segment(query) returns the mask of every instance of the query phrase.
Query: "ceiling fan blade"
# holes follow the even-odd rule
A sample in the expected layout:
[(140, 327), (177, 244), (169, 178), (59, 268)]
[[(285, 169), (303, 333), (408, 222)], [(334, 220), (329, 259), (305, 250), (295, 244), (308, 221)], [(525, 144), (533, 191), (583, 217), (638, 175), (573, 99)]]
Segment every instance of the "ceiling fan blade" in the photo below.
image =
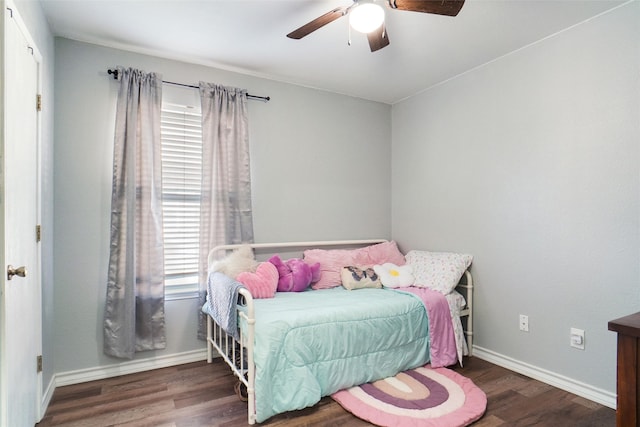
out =
[(383, 22), (381, 26), (376, 30), (367, 34), (368, 39), (371, 51), (374, 52), (385, 47), (389, 45), (389, 41), (387, 31)]
[(294, 39), (300, 39), (322, 27), (347, 14), (350, 8), (351, 7), (338, 7), (327, 13), (313, 20), (288, 34), (287, 33), (287, 37)]
[(388, 0), (390, 7), (395, 9), (443, 15), (452, 16), (457, 16), (463, 5), (465, 0)]

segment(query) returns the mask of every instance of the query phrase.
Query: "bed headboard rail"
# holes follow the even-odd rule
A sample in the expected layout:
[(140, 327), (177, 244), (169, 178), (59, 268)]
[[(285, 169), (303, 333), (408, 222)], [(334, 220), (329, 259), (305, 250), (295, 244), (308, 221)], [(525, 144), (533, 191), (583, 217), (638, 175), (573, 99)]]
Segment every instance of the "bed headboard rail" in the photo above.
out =
[(232, 250), (245, 246), (249, 246), (253, 249), (280, 249), (303, 248), (331, 247), (342, 246), (355, 246), (368, 245), (386, 242), (386, 239), (368, 239), (366, 240), (345, 240), (323, 241), (290, 242), (270, 243), (255, 243), (229, 244), (217, 246), (210, 251), (208, 257), (208, 265), (211, 266), (219, 251)]

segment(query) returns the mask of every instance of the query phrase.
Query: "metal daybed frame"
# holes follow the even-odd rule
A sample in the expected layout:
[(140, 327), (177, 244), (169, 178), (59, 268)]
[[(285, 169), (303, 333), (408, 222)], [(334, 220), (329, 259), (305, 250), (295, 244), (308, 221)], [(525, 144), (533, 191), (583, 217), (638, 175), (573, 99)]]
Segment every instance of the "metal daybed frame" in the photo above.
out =
[[(246, 331), (239, 327), (240, 340), (236, 340), (211, 318), (207, 314), (207, 358), (208, 364), (212, 362), (215, 350), (218, 354), (230, 367), (235, 375), (246, 388), (248, 401), (248, 424), (252, 425), (256, 423), (255, 392), (255, 369), (254, 358), (255, 324), (256, 323), (253, 298), (247, 289), (241, 287), (239, 291), (240, 299), (239, 305), (243, 308), (238, 310), (239, 323), (246, 323)], [(233, 244), (217, 246), (210, 251), (208, 258), (208, 266), (215, 260), (218, 252), (232, 250), (246, 245), (254, 249), (305, 249), (323, 247), (359, 247), (386, 242), (386, 239), (364, 240), (321, 241), (301, 242)], [(465, 308), (460, 311), (460, 318), (467, 317), (464, 330), (468, 348), (468, 356), (472, 355), (473, 333), (473, 282), (471, 273), (467, 270), (456, 289), (462, 291), (467, 303)]]

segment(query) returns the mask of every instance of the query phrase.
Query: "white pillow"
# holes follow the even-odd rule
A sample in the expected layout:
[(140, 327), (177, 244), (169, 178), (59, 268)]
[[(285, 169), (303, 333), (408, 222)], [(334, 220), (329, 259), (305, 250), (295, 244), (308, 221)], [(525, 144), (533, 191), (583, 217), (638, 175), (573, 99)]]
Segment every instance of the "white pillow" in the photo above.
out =
[(465, 271), (471, 264), (473, 257), (467, 254), (447, 253), (433, 252), (412, 250), (407, 253), (406, 258), (407, 264), (411, 265), (415, 279), (414, 287), (426, 287), (440, 292), (445, 295), (450, 294), (457, 285)]

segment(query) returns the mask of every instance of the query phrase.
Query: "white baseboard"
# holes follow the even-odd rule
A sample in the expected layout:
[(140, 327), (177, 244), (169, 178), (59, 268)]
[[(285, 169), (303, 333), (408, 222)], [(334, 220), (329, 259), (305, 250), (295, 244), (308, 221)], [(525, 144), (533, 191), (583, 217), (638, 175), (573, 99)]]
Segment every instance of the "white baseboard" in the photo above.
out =
[(598, 403), (616, 410), (616, 394), (558, 374), (511, 358), (481, 347), (473, 346), (473, 356), (479, 358), (550, 385)]
[(41, 417), (43, 417), (45, 413), (53, 396), (53, 393), (55, 389), (55, 375), (54, 375), (45, 389), (42, 396), (41, 405)]
[[(206, 360), (207, 356), (206, 349), (192, 351), (163, 356), (124, 362), (114, 365), (102, 366), (78, 370), (59, 373), (54, 375), (54, 379), (55, 387), (68, 385), (109, 378), (122, 375), (140, 372), (172, 366), (204, 360)], [(54, 394), (52, 389), (51, 394)]]

